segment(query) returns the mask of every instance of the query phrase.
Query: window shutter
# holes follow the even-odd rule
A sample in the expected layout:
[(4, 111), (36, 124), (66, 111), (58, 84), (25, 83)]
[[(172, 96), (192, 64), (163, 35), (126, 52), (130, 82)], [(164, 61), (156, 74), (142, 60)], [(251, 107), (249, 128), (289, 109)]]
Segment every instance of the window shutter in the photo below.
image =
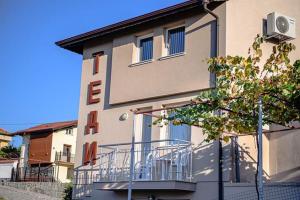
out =
[(141, 39), (140, 42), (140, 61), (151, 60), (153, 57), (153, 37), (151, 37), (149, 38)]
[(180, 27), (175, 29), (169, 30), (169, 37), (168, 41), (169, 45), (169, 55), (176, 54), (176, 53), (180, 53), (184, 52), (185, 40), (185, 27)]

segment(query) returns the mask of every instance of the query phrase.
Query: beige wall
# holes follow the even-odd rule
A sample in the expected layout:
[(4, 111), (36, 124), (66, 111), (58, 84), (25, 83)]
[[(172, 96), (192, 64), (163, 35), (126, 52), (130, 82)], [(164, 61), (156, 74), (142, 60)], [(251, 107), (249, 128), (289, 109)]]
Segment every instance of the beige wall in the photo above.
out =
[[(262, 0), (253, 0), (249, 1), (245, 0), (230, 0), (226, 2), (226, 55), (247, 55), (248, 50), (257, 34), (262, 35), (263, 31), (262, 27), (263, 19), (266, 19), (267, 15), (268, 14), (275, 11), (294, 18), (296, 19), (297, 39), (291, 41), (298, 47), (300, 47), (300, 32), (298, 31), (300, 26), (300, 15), (299, 11), (300, 7), (299, 0)], [(269, 43), (264, 46), (265, 51), (265, 55), (270, 55), (273, 44)], [(292, 54), (292, 58), (299, 57), (300, 52), (300, 48), (296, 48), (298, 49)]]
[[(95, 40), (86, 43), (84, 48), (81, 83), (81, 88), (76, 155), (76, 167), (82, 167), (83, 143), (97, 141), (98, 145), (115, 143), (130, 142), (132, 130), (132, 114), (129, 109), (144, 108), (160, 108), (164, 105), (186, 101), (197, 95), (199, 90), (210, 87), (209, 74), (204, 60), (212, 55), (212, 27), (211, 23), (213, 19), (210, 15), (199, 15), (194, 17), (183, 19), (175, 25), (184, 23), (186, 27), (186, 51), (184, 55), (178, 57), (162, 60), (158, 59), (164, 55), (163, 50), (164, 45), (163, 36), (164, 28), (172, 26), (172, 23), (149, 28), (144, 33), (139, 32), (129, 35), (125, 35), (109, 40), (105, 43)], [(300, 8), (297, 0), (282, 1), (278, 0), (267, 0), (263, 1), (255, 0), (248, 1), (244, 0), (229, 0), (214, 10), (220, 15), (220, 55), (237, 54), (247, 55), (248, 49), (257, 33), (262, 33), (262, 21), (270, 11), (278, 11), (296, 18), (300, 20), (300, 13), (297, 12)], [(211, 185), (205, 190), (198, 189), (196, 195), (187, 195), (193, 199), (198, 199), (199, 195), (208, 195), (207, 199), (215, 198), (218, 178), (218, 148), (216, 143), (201, 143), (204, 138), (200, 129), (192, 128), (192, 141), (194, 145), (194, 155), (193, 166), (195, 179), (200, 186), (202, 182), (210, 181)], [(154, 57), (152, 62), (143, 65), (131, 66), (135, 59), (136, 52), (135, 41), (136, 36), (151, 32), (154, 34)], [(243, 181), (252, 182), (255, 169), (256, 149), (255, 140), (250, 136), (239, 139), (241, 146), (245, 149), (244, 160)], [(272, 157), (278, 154), (271, 150), (275, 143), (268, 138), (264, 136), (264, 167), (266, 178), (274, 172)], [(101, 94), (94, 96), (102, 98), (99, 103), (87, 106), (87, 89), (89, 82), (102, 79)], [(84, 135), (84, 127), (87, 122), (88, 112), (98, 110), (99, 133), (95, 134)], [(92, 71), (93, 65), (92, 53), (101, 51), (105, 52), (100, 61), (100, 70), (98, 74), (93, 75)], [(97, 197), (102, 197), (106, 199), (117, 199), (123, 197), (111, 192), (96, 191)], [(152, 138), (163, 138), (164, 131), (160, 128), (152, 127)], [(225, 181), (230, 181), (229, 174), (232, 170), (229, 165), (224, 171)], [(129, 113), (129, 118), (125, 121), (120, 121), (119, 117), (124, 113)], [(277, 147), (283, 148), (284, 142), (276, 140)], [(272, 44), (267, 44), (266, 48), (268, 52), (271, 48)], [(226, 151), (224, 156), (228, 156), (231, 151)], [(293, 41), (300, 46), (299, 39)], [(300, 165), (294, 160), (292, 165)], [(300, 54), (299, 49), (293, 56)], [(299, 20), (296, 25), (300, 27)], [(285, 165), (280, 165), (283, 169)]]
[[(129, 109), (146, 108), (156, 109), (166, 105), (188, 101), (199, 93), (198, 91), (210, 87), (210, 76), (207, 70), (208, 66), (205, 63), (205, 59), (209, 58), (212, 54), (213, 45), (215, 41), (211, 41), (211, 31), (214, 26), (212, 23), (214, 19), (210, 16), (206, 15), (199, 15), (178, 22), (186, 25), (186, 52), (183, 56), (171, 58), (163, 60), (158, 60), (163, 54), (163, 29), (170, 26), (179, 24), (168, 24), (149, 29), (144, 33), (149, 33), (149, 30), (154, 32), (154, 59), (152, 63), (131, 67), (130, 66), (135, 58), (134, 42), (135, 36), (142, 34), (140, 32), (130, 35), (120, 37), (106, 43), (101, 43), (96, 41), (92, 41), (86, 44), (84, 50), (82, 69), (80, 103), (79, 112), (76, 156), (76, 162), (75, 166), (81, 169), (88, 168), (98, 168), (98, 163), (94, 166), (82, 166), (83, 150), (83, 145), (87, 142), (97, 141), (98, 145), (130, 142), (133, 124), (133, 116)], [(215, 142), (211, 143), (207, 143), (203, 142), (204, 138), (201, 129), (193, 127), (191, 138), (193, 145), (194, 152), (193, 167), (194, 181), (199, 182), (197, 192), (193, 194), (180, 195), (184, 198), (198, 199), (199, 195), (215, 199), (218, 195), (215, 190), (217, 188), (218, 174), (218, 146)], [(102, 98), (98, 104), (87, 105), (87, 89), (89, 82), (97, 80), (102, 80), (102, 84), (99, 88), (102, 90), (101, 94), (94, 96)], [(98, 110), (99, 133), (95, 134), (84, 135), (84, 128), (87, 122), (88, 113), (94, 110)], [(111, 192), (97, 191), (95, 190), (92, 198), (117, 199), (124, 199), (124, 195), (117, 195)], [(92, 53), (102, 51), (106, 53), (100, 58), (100, 69), (98, 74), (93, 75), (93, 64)], [(153, 125), (152, 130), (152, 139), (154, 140), (166, 138), (166, 127), (161, 128)], [(225, 5), (218, 7), (217, 12), (221, 15), (225, 15)], [(129, 118), (125, 121), (120, 121), (119, 118), (123, 113), (129, 113)], [(225, 52), (224, 33), (221, 40), (221, 52)], [(220, 28), (224, 32), (225, 16), (221, 21)], [(158, 196), (165, 197), (169, 197), (170, 193), (161, 194), (158, 191)], [(144, 196), (147, 194), (139, 194), (138, 196)]]
[[(258, 34), (262, 34), (263, 19), (266, 19), (267, 14), (275, 11), (286, 15), (296, 19), (297, 39), (290, 41), (298, 47), (296, 51), (291, 54), (292, 61), (299, 57), (300, 53), (300, 32), (298, 31), (300, 26), (300, 4), (299, 0), (287, 0), (283, 1), (279, 0), (253, 0), (249, 1), (243, 0), (230, 0), (226, 2), (226, 55), (242, 55), (246, 56), (255, 36)], [(266, 178), (273, 178), (275, 180), (291, 180), (300, 175), (294, 172), (299, 168), (299, 152), (295, 146), (300, 146), (300, 131), (293, 131), (299, 134), (282, 132), (266, 137), (265, 135), (263, 142), (263, 167)], [(255, 170), (255, 163), (257, 155), (257, 148), (255, 142), (251, 136), (247, 138), (240, 137), (240, 146), (244, 149), (242, 153), (245, 157), (243, 163), (243, 167), (247, 165), (251, 168), (243, 168), (244, 175), (244, 180), (248, 182), (253, 180), (255, 172), (251, 172), (250, 169)], [(263, 58), (265, 59), (270, 54), (273, 44), (269, 42), (263, 45), (264, 54)], [(276, 173), (286, 173), (285, 176), (275, 176)]]
[(68, 179), (67, 175), (69, 167), (71, 169), (73, 169), (73, 166), (60, 165), (56, 165), (54, 166), (55, 172), (54, 170), (55, 178), (56, 179), (63, 183), (69, 183), (73, 180), (69, 179)]
[[(132, 35), (128, 35), (113, 39), (112, 73), (110, 93), (110, 103), (114, 104), (151, 98), (177, 94), (206, 89), (210, 87), (210, 75), (207, 69), (206, 59), (214, 55), (216, 51), (214, 44), (215, 42), (215, 24), (211, 16), (202, 14), (179, 21), (148, 29), (141, 33), (136, 33)], [(186, 37), (185, 40), (185, 50), (184, 55), (167, 59), (162, 59), (166, 57), (165, 48), (165, 39), (166, 29), (178, 26), (185, 26)], [(154, 37), (154, 53), (153, 62), (136, 66), (131, 66), (136, 60), (137, 49), (136, 44), (137, 37), (149, 33), (153, 33)]]
[(9, 143), (12, 139), (12, 137), (11, 136), (1, 135), (0, 133), (0, 148), (4, 147), (9, 145)]
[[(129, 65), (133, 63), (134, 41), (135, 36), (140, 35), (140, 32), (118, 38), (110, 42), (102, 43), (96, 41), (92, 41), (86, 44), (84, 50), (82, 70), (78, 133), (76, 155), (76, 167), (82, 166), (83, 143), (88, 142), (97, 141), (99, 145), (104, 144), (113, 144), (131, 141), (132, 126), (133, 124), (130, 109), (143, 108), (160, 108), (165, 105), (184, 102), (190, 100), (197, 95), (199, 90), (208, 88), (210, 83), (210, 76), (207, 70), (208, 67), (204, 60), (211, 56), (213, 50), (211, 38), (211, 33), (213, 18), (207, 15), (199, 15), (195, 17), (191, 17), (177, 23), (172, 23), (150, 29), (144, 33), (149, 33), (149, 30), (154, 32), (154, 61), (148, 64), (131, 67)], [(218, 146), (210, 143), (203, 143), (204, 137), (200, 129), (192, 127), (192, 141), (194, 144), (194, 158), (193, 165), (194, 167), (195, 181), (218, 181)], [(183, 23), (185, 23), (187, 35), (186, 38), (186, 54), (182, 56), (159, 61), (158, 59), (162, 56), (163, 41), (162, 34), (164, 28)], [(102, 80), (102, 84), (99, 88), (103, 91), (100, 95), (94, 95), (101, 98), (100, 103), (87, 105), (87, 88), (89, 83), (96, 80)], [(99, 134), (94, 134), (84, 135), (84, 127), (87, 122), (87, 116), (89, 112), (94, 110), (98, 110)], [(93, 75), (93, 62), (92, 53), (101, 51), (105, 51), (105, 55), (100, 58), (100, 70), (98, 74)], [(166, 137), (165, 129), (154, 126), (152, 129), (152, 139), (158, 139)], [(123, 113), (129, 113), (129, 118), (125, 121), (120, 121), (119, 118)], [(216, 11), (221, 15), (225, 14), (225, 5), (219, 7)], [(224, 19), (220, 27), (224, 31), (223, 23)], [(129, 103), (123, 103), (134, 100), (136, 101)], [(176, 94), (182, 92), (186, 94)], [(120, 105), (111, 105), (116, 103)]]
[(66, 133), (66, 129), (58, 130), (53, 132), (52, 141), (52, 145), (51, 150), (52, 148), (51, 155), (51, 162), (54, 162), (55, 160), (55, 153), (58, 152), (63, 152), (63, 149), (64, 145), (71, 145), (71, 154), (75, 154), (76, 150), (76, 145), (77, 131), (77, 127), (71, 129), (73, 129), (73, 134), (71, 135), (67, 135)]
[(282, 181), (293, 182), (291, 181), (300, 182), (300, 147), (299, 149), (300, 143), (300, 130), (293, 130), (291, 131), (282, 132), (274, 133), (269, 135), (270, 145), (270, 172), (272, 179), (278, 181), (278, 180)]
[[(64, 145), (71, 145), (71, 152), (72, 156), (75, 156), (76, 148), (77, 128), (78, 127), (73, 127), (73, 134), (71, 135), (67, 135), (66, 133), (66, 129), (58, 130), (53, 132), (52, 141), (51, 161), (51, 162), (55, 163), (55, 153), (58, 152), (63, 152), (63, 149)], [(71, 180), (67, 178), (68, 167), (69, 168), (73, 169), (74, 167), (73, 165), (67, 164), (63, 164), (59, 163), (61, 164), (56, 164), (54, 165), (55, 173), (55, 178), (59, 180), (60, 182), (64, 183), (71, 182)]]

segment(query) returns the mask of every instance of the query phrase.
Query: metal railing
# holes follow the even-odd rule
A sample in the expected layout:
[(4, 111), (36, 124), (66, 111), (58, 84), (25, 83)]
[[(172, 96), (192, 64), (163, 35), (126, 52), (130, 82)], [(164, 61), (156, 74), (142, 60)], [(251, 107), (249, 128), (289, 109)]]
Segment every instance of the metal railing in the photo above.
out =
[(93, 185), (92, 185), (95, 181), (99, 180), (98, 175), (98, 173), (99, 169), (93, 169), (79, 168), (75, 168), (74, 171), (73, 190), (73, 195), (72, 193), (73, 198), (71, 199), (80, 199), (82, 198), (90, 195), (93, 189)]
[(58, 162), (74, 163), (75, 159), (75, 158), (74, 154), (67, 153), (61, 152), (56, 152), (55, 155), (55, 161)]
[(54, 177), (54, 167), (50, 165), (48, 166), (44, 166), (42, 168), (39, 164), (39, 166), (29, 167), (31, 166), (23, 167), (18, 167), (17, 169), (13, 168), (12, 170), (11, 177), (10, 181), (15, 182), (54, 182), (56, 181)]
[[(179, 140), (156, 140), (158, 141), (144, 142), (136, 142), (135, 145), (134, 152), (133, 181), (168, 181), (172, 180), (181, 181), (192, 181), (192, 147), (190, 142)], [(101, 145), (99, 146), (100, 150), (99, 162), (99, 173), (98, 177), (100, 182), (111, 182), (128, 181), (130, 174), (130, 167), (131, 143), (121, 143), (123, 144)]]

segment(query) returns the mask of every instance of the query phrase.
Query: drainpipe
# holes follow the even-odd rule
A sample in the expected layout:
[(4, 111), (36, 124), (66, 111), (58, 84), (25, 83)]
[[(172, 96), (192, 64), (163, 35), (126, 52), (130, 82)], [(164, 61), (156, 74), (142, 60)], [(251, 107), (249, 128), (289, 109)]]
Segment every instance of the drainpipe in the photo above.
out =
[[(223, 154), (222, 143), (220, 139), (219, 138), (218, 144), (219, 142), (219, 153), (218, 158), (219, 156), (218, 171), (218, 184), (219, 200), (223, 200), (224, 199), (223, 180), (223, 174), (222, 170), (223, 160)], [(212, 1), (208, 0), (202, 0), (202, 3), (204, 10), (209, 14), (215, 18), (216, 22), (216, 57), (220, 56), (219, 55), (219, 16), (215, 13), (209, 9), (208, 8), (208, 4)], [(214, 75), (214, 81), (216, 81), (216, 75)], [(214, 82), (214, 87), (216, 87), (216, 85)], [(199, 3), (201, 3), (201, 1), (199, 0)]]
[(219, 55), (219, 16), (209, 9), (208, 10), (208, 5), (210, 2), (210, 0), (202, 0), (202, 4), (205, 11), (214, 17), (216, 21), (216, 57), (220, 56)]

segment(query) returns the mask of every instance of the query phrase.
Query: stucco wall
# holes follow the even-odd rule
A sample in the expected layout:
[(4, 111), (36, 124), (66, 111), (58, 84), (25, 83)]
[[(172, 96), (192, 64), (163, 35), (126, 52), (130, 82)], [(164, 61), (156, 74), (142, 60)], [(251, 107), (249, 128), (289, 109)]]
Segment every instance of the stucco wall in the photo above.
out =
[(51, 162), (54, 162), (55, 160), (55, 152), (63, 152), (63, 149), (64, 145), (71, 145), (71, 154), (75, 154), (76, 150), (76, 142), (77, 132), (77, 128), (72, 128), (73, 130), (73, 134), (71, 135), (67, 135), (66, 133), (66, 129), (59, 130), (54, 132), (53, 134), (52, 143)]
[[(67, 135), (66, 133), (66, 129), (59, 130), (54, 132), (53, 135), (52, 147), (51, 158), (51, 162), (55, 163), (55, 152), (59, 152), (63, 153), (63, 149), (64, 145), (71, 145), (71, 156), (75, 156), (76, 148), (77, 128), (78, 127), (72, 127), (73, 131), (71, 135)], [(74, 166), (68, 164), (64, 164), (60, 163), (61, 164), (55, 164), (54, 167), (55, 172), (54, 172), (56, 180), (57, 179), (63, 183), (71, 182), (71, 180), (67, 178), (67, 173), (69, 168), (73, 169)]]
[[(85, 44), (82, 67), (81, 88), (76, 156), (76, 167), (82, 167), (83, 145), (86, 142), (98, 141), (98, 145), (115, 143), (130, 142), (132, 130), (132, 114), (129, 109), (144, 108), (160, 108), (165, 105), (187, 101), (199, 93), (194, 91), (209, 88), (209, 73), (207, 73), (207, 66), (203, 60), (211, 56), (213, 42), (211, 37), (213, 17), (207, 15), (200, 15), (184, 19), (172, 25), (183, 23), (186, 25), (187, 38), (186, 49), (186, 54), (182, 56), (165, 60), (158, 60), (163, 54), (163, 42), (162, 35), (164, 28), (171, 24), (160, 25), (156, 27), (149, 28), (143, 32), (138, 32), (134, 34), (121, 36), (114, 39), (110, 39), (105, 43), (99, 40), (90, 41)], [(248, 49), (257, 33), (262, 33), (262, 22), (269, 12), (278, 11), (296, 18), (300, 18), (298, 0), (283, 1), (277, 0), (268, 0), (264, 1), (254, 0), (249, 1), (243, 0), (229, 0), (214, 10), (220, 15), (220, 55), (247, 55)], [(194, 145), (194, 169), (195, 181), (198, 181), (197, 192), (192, 195), (182, 195), (183, 198), (199, 199), (199, 195), (207, 195), (209, 200), (217, 197), (218, 165), (218, 148), (216, 144), (201, 143), (204, 138), (200, 129), (192, 128), (192, 141)], [(154, 62), (146, 64), (130, 67), (135, 59), (135, 37), (150, 32), (154, 32)], [(253, 181), (255, 170), (255, 163), (257, 150), (254, 139), (250, 136), (239, 139), (239, 144), (245, 149), (243, 167), (243, 180), (247, 182)], [(266, 178), (273, 173), (270, 158), (278, 154), (272, 150), (273, 143), (268, 137), (264, 137), (264, 167)], [(94, 96), (102, 98), (99, 104), (87, 105), (87, 89), (90, 82), (102, 79), (101, 94)], [(84, 135), (84, 127), (87, 122), (88, 112), (98, 110), (99, 133)], [(104, 54), (100, 59), (100, 69), (98, 74), (93, 75), (93, 61), (92, 54), (104, 50)], [(116, 194), (111, 192), (95, 191), (97, 198), (113, 199), (124, 198), (124, 194)], [(163, 128), (152, 127), (152, 138), (163, 138)], [(224, 171), (225, 182), (230, 180), (231, 169), (229, 165)], [(120, 121), (119, 117), (124, 113), (129, 113), (129, 118), (125, 121)], [(265, 48), (267, 52), (271, 50), (272, 43), (268, 43)], [(294, 41), (296, 45), (300, 46), (299, 39)], [(300, 55), (299, 49), (292, 56)], [(277, 145), (283, 148), (284, 141), (279, 141), (283, 146)], [(224, 151), (226, 157), (229, 151)], [(298, 19), (296, 26), (300, 26)], [(227, 149), (226, 143), (224, 149)], [(177, 94), (183, 92), (185, 94)], [(98, 164), (93, 168), (97, 168)]]
[(282, 132), (274, 133), (269, 135), (270, 145), (270, 175), (274, 181), (283, 181), (292, 182), (290, 181), (299, 182), (300, 180), (300, 147), (299, 149), (300, 143), (300, 130), (293, 130), (291, 131)]
[[(249, 1), (243, 0), (230, 0), (226, 2), (226, 55), (247, 55), (249, 48), (253, 42), (257, 34), (263, 35), (263, 19), (266, 19), (268, 14), (275, 11), (294, 18), (296, 19), (296, 30), (297, 38), (291, 41), (298, 47), (300, 47), (300, 32), (298, 31), (300, 26), (300, 12), (299, 14), (300, 5), (298, 0), (287, 0), (283, 1), (279, 0), (253, 0)], [(264, 47), (265, 55), (269, 55), (272, 49), (273, 43), (268, 42)], [(299, 57), (300, 52), (300, 48), (296, 48), (298, 49), (290, 56), (293, 58)]]
[(59, 165), (55, 165), (54, 168), (55, 179), (62, 183), (68, 183), (72, 181), (72, 180), (67, 177), (68, 171), (68, 169), (73, 169), (73, 166), (65, 165), (61, 165), (61, 164)]
[[(214, 21), (213, 17), (201, 14), (175, 23), (171, 23), (145, 30), (144, 34), (150, 30), (154, 31), (154, 59), (153, 63), (132, 67), (128, 67), (132, 63), (134, 51), (133, 49), (135, 36), (142, 34), (141, 32), (117, 38), (106, 43), (101, 43), (101, 41), (94, 40), (86, 43), (84, 50), (82, 69), (80, 102), (79, 113), (79, 120), (76, 159), (76, 166), (82, 165), (82, 146), (86, 142), (98, 141), (98, 144), (105, 144), (126, 142), (130, 141), (132, 129), (132, 115), (129, 109), (144, 108), (160, 108), (165, 105), (187, 101), (196, 96), (200, 90), (209, 87), (209, 82), (210, 78), (207, 69), (208, 67), (204, 60), (209, 57), (214, 53), (213, 46), (214, 42), (211, 37)], [(156, 60), (162, 56), (163, 41), (162, 36), (163, 28), (184, 23), (185, 21), (187, 35), (186, 38), (186, 54), (182, 56), (160, 61)], [(87, 89), (89, 82), (102, 79), (101, 94), (93, 96), (96, 98), (101, 97), (100, 103), (87, 105)], [(94, 134), (84, 135), (84, 127), (87, 122), (87, 116), (89, 112), (94, 110), (98, 110), (99, 134)], [(93, 75), (93, 65), (94, 61), (92, 54), (103, 50), (105, 55), (100, 57), (100, 70), (98, 74)], [(200, 130), (193, 128), (192, 141), (196, 145), (204, 140)], [(160, 139), (162, 130), (157, 127), (152, 127), (152, 138)], [(221, 15), (225, 15), (225, 5), (217, 7), (216, 11)], [(122, 113), (129, 113), (129, 118), (125, 121), (120, 121), (119, 118)], [(225, 20), (221, 20), (221, 30), (224, 31), (224, 26)], [(151, 97), (156, 97), (155, 99), (141, 100)], [(186, 94), (176, 94), (183, 90)], [(136, 102), (127, 103), (123, 103), (132, 100)], [(112, 105), (112, 103), (122, 103), (117, 105)], [(115, 102), (111, 100), (115, 98)]]
[[(173, 23), (172, 23), (146, 30), (144, 32), (113, 39), (112, 75), (110, 93), (110, 103), (113, 104), (169, 95), (174, 94), (194, 91), (202, 89), (206, 89), (210, 87), (210, 75), (207, 69), (207, 65), (205, 60), (215, 54), (214, 41), (215, 43), (215, 23), (208, 15), (197, 15), (199, 16), (189, 18)], [(169, 59), (159, 60), (164, 56), (165, 42), (165, 30), (180, 25), (185, 26), (185, 55)], [(154, 46), (153, 51), (154, 53), (153, 62), (137, 66), (129, 66), (136, 61), (134, 58), (137, 53), (136, 40), (137, 36), (143, 35), (146, 33), (154, 33)]]
[[(144, 33), (150, 30), (154, 31), (154, 61), (148, 64), (131, 67), (128, 65), (132, 64), (134, 51), (134, 45), (133, 41), (136, 35), (142, 34), (141, 32), (117, 38), (106, 43), (96, 40), (85, 43), (82, 68), (80, 104), (79, 109), (76, 161), (75, 167), (82, 169), (98, 168), (98, 163), (94, 166), (82, 166), (83, 154), (83, 145), (87, 142), (97, 141), (98, 145), (130, 142), (133, 124), (133, 116), (130, 110), (133, 109), (150, 108), (155, 109), (160, 108), (165, 105), (171, 105), (188, 101), (197, 95), (199, 90), (210, 87), (210, 76), (207, 70), (208, 67), (204, 60), (212, 55), (215, 41), (211, 41), (212, 28), (214, 30), (214, 21), (213, 17), (206, 15), (198, 15), (179, 22), (174, 24), (161, 25), (145, 31)], [(193, 144), (194, 154), (193, 165), (194, 181), (199, 182), (199, 186), (195, 194), (182, 195), (183, 198), (190, 197), (196, 199), (201, 195), (217, 198), (218, 194), (213, 190), (217, 188), (218, 174), (218, 146), (214, 143), (207, 143), (203, 142), (204, 138), (201, 129), (192, 127), (192, 131), (191, 140)], [(156, 60), (162, 56), (163, 46), (162, 32), (164, 27), (175, 25), (185, 22), (187, 34), (186, 39), (186, 54), (182, 56), (160, 61)], [(94, 134), (84, 135), (84, 128), (87, 123), (87, 118), (89, 111), (98, 110), (99, 133)], [(93, 96), (95, 98), (100, 97), (100, 102), (95, 104), (87, 105), (87, 91), (89, 82), (101, 80), (101, 94)], [(166, 127), (161, 128), (157, 126), (153, 126), (151, 135), (153, 140), (166, 138)], [(93, 74), (93, 67), (94, 61), (92, 54), (100, 51), (104, 51), (104, 55), (100, 57), (99, 70), (99, 74)], [(110, 192), (96, 191), (95, 198), (114, 199), (118, 198)], [(221, 15), (225, 15), (225, 4), (215, 10)], [(123, 113), (129, 113), (128, 119), (124, 121), (118, 120)], [(224, 39), (224, 33), (221, 40), (221, 52), (225, 53)], [(225, 16), (220, 23), (220, 31), (224, 31)], [(85, 190), (86, 185), (82, 185), (81, 191)], [(142, 137), (137, 134), (137, 140)], [(118, 197), (124, 199), (124, 194)], [(160, 112), (156, 112), (152, 114), (160, 114)], [(163, 194), (166, 198), (167, 193)], [(176, 94), (183, 92), (185, 94)], [(127, 102), (134, 100), (134, 102)]]
[[(226, 55), (242, 55), (246, 56), (255, 36), (258, 34), (263, 34), (263, 19), (266, 19), (267, 15), (268, 14), (275, 11), (294, 18), (296, 19), (296, 39), (291, 41), (293, 43), (298, 47), (291, 55), (292, 63), (297, 57), (299, 60), (300, 50), (300, 32), (298, 31), (300, 26), (300, 4), (298, 0), (287, 0), (283, 1), (279, 0), (253, 0), (249, 1), (243, 0), (230, 0), (226, 2)], [(277, 133), (265, 136), (263, 142), (263, 165), (265, 176), (274, 180), (288, 181), (300, 176), (296, 172), (300, 165), (298, 161), (299, 159), (299, 151), (298, 151), (300, 144), (300, 136), (299, 131), (292, 131), (292, 133), (284, 132)], [(250, 169), (255, 170), (255, 165), (257, 149), (255, 142), (251, 136), (247, 138), (240, 137), (240, 144), (243, 149), (244, 147), (243, 154), (247, 157), (243, 164), (247, 164), (249, 168), (243, 168), (245, 181), (253, 181), (254, 174), (252, 171), (247, 178), (246, 174), (250, 172)], [(263, 46), (264, 55), (262, 61), (265, 60), (270, 53), (274, 44), (275, 43), (267, 42)], [(285, 173), (284, 176), (275, 175), (278, 173)], [(252, 159), (254, 163), (250, 164)]]

